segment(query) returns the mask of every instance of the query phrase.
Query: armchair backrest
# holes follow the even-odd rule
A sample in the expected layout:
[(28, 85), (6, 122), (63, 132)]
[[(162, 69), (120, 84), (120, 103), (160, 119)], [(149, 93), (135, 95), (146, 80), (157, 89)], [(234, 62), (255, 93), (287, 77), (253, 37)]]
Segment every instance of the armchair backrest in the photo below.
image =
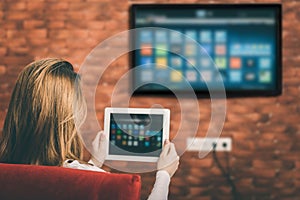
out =
[(140, 199), (141, 179), (138, 175), (108, 173), (64, 168), (63, 167), (43, 166), (12, 164), (0, 164), (0, 199), (18, 200), (22, 199), (41, 200), (72, 200), (136, 200)]

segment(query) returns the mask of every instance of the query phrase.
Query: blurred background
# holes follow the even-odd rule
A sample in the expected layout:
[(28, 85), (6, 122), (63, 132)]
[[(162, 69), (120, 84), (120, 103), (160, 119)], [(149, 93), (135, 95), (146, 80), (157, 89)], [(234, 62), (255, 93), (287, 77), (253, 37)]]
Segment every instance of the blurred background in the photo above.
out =
[[(300, 50), (299, 46), (300, 24), (300, 0), (197, 0), (174, 1), (170, 0), (155, 1), (151, 0), (120, 0), (116, 1), (104, 0), (1, 0), (0, 5), (0, 134), (2, 129), (13, 87), (20, 71), (29, 63), (35, 60), (47, 57), (59, 57), (70, 61), (78, 71), (85, 58), (94, 47), (107, 38), (119, 32), (129, 29), (129, 14), (128, 10), (131, 4), (142, 3), (283, 3), (283, 94), (277, 97), (259, 98), (233, 98), (227, 100), (227, 113), (223, 131), (221, 137), (232, 137), (232, 151), (227, 155), (223, 153), (218, 153), (221, 162), (225, 165), (228, 159), (232, 178), (242, 199), (296, 199), (300, 194), (300, 100), (299, 96), (300, 88)], [(208, 154), (205, 158), (199, 160), (197, 152), (186, 152), (181, 158), (181, 163), (179, 169), (171, 181), (169, 199), (232, 199), (231, 188), (212, 158), (212, 154)], [(103, 123), (103, 109), (111, 104), (111, 94), (118, 79), (129, 69), (128, 56), (122, 56), (109, 66), (99, 84), (96, 95), (96, 109), (99, 122)], [(150, 107), (154, 104), (158, 104), (171, 110), (171, 138), (175, 135), (181, 122), (180, 108), (176, 98), (168, 97), (151, 97), (146, 96), (131, 98), (130, 107)], [(211, 111), (209, 99), (198, 99), (201, 116), (197, 135), (204, 137), (209, 124)], [(142, 199), (145, 199), (150, 192), (155, 179), (155, 172), (142, 174)], [(189, 117), (186, 121), (193, 120), (193, 112)]]

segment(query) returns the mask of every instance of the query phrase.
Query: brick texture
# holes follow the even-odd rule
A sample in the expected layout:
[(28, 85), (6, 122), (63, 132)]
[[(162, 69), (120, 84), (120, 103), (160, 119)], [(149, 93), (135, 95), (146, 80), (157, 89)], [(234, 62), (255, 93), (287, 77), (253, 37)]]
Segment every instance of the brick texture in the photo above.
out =
[[(297, 199), (300, 195), (300, 100), (299, 96), (300, 88), (300, 58), (299, 54), (300, 30), (300, 0), (152, 0), (120, 0), (116, 1), (102, 0), (64, 0), (60, 1), (44, 0), (40, 1), (24, 0), (17, 0), (11, 1), (5, 0), (0, 2), (0, 130), (2, 129), (11, 93), (18, 74), (26, 64), (36, 59), (47, 57), (61, 57), (70, 61), (78, 70), (87, 55), (96, 45), (110, 36), (128, 29), (128, 7), (135, 3), (275, 3), (283, 3), (283, 93), (280, 97), (262, 98), (243, 98), (227, 99), (227, 114), (222, 136), (227, 136), (233, 138), (233, 150), (229, 156), (232, 176), (242, 199)], [(172, 180), (170, 188), (170, 199), (231, 199), (230, 187), (213, 161), (211, 153), (202, 159), (197, 158), (197, 153), (186, 152), (181, 158), (181, 163), (179, 169)], [(110, 105), (111, 95), (116, 82), (128, 68), (127, 57), (122, 57), (113, 63), (109, 69), (104, 75), (96, 94), (96, 102), (97, 115), (100, 123), (103, 119), (103, 108)], [(175, 136), (180, 120), (180, 109), (176, 98), (163, 98), (140, 97), (131, 99), (131, 107), (150, 107), (154, 103), (171, 109), (172, 117), (171, 125), (172, 130), (170, 135)], [(207, 130), (211, 111), (206, 105), (210, 105), (210, 100), (200, 99), (201, 118), (200, 127), (197, 134), (202, 137)], [(142, 174), (142, 198), (145, 199), (150, 191), (155, 177), (154, 173)], [(225, 163), (226, 155), (220, 153), (221, 162)]]

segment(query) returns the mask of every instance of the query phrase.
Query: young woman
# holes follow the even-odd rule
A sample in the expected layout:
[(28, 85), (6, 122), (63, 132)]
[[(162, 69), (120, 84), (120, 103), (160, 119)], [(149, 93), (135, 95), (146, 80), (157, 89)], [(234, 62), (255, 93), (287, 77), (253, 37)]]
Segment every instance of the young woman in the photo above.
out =
[[(59, 59), (46, 59), (34, 62), (25, 67), (18, 77), (11, 99), (5, 121), (2, 135), (0, 135), (0, 162), (5, 163), (59, 166), (80, 169), (99, 171), (104, 171), (100, 168), (102, 162), (92, 157), (91, 162), (88, 162), (83, 159), (84, 147), (80, 135), (77, 131), (74, 120), (79, 118), (73, 115), (73, 108), (75, 107), (81, 115), (84, 121), (86, 110), (86, 104), (80, 86), (79, 79), (76, 79), (77, 75), (74, 71), (73, 67), (69, 62)], [(154, 200), (167, 199), (170, 179), (178, 168), (179, 160), (173, 143), (167, 142), (165, 145), (157, 164), (158, 170), (154, 187), (148, 199)], [(96, 153), (101, 154), (105, 140), (103, 134), (99, 133), (94, 139), (93, 146)]]

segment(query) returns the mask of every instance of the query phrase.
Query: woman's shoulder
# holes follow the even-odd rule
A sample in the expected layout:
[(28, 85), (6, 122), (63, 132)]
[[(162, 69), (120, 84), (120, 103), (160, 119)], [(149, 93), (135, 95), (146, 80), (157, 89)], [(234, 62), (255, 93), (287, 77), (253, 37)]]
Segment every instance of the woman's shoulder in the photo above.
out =
[(87, 164), (83, 163), (81, 163), (77, 160), (68, 159), (64, 161), (63, 166), (63, 167), (75, 169), (86, 170), (102, 172), (106, 172), (104, 170), (96, 166), (92, 163), (88, 162)]

